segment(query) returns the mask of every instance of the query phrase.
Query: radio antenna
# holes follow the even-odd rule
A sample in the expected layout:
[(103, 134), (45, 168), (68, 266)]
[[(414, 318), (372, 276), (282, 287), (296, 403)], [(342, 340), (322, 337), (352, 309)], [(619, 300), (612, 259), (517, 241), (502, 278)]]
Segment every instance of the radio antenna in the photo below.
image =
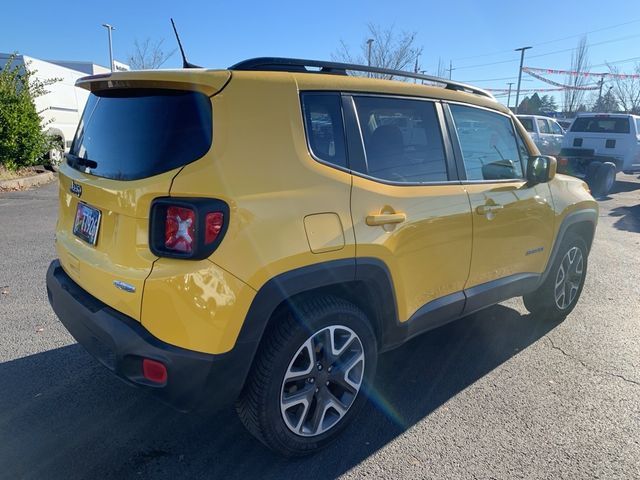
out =
[(202, 67), (192, 64), (188, 62), (184, 51), (179, 37), (178, 32), (173, 19), (171, 17), (170, 19), (171, 23), (176, 37), (183, 61), (183, 68), (187, 69), (188, 68), (202, 68)]

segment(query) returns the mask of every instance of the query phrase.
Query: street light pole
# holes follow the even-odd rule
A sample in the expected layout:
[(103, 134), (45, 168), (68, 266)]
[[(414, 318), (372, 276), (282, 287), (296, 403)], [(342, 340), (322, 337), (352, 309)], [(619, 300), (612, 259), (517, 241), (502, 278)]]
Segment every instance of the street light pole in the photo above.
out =
[(107, 28), (108, 32), (109, 47), (110, 65), (111, 70), (113, 73), (114, 69), (113, 50), (112, 45), (112, 31), (116, 29), (112, 25), (104, 23), (106, 24), (102, 24), (103, 27)]
[[(370, 68), (371, 64), (371, 46), (375, 39), (369, 38), (366, 42), (368, 46), (368, 65)], [(371, 76), (371, 72), (368, 72), (368, 76), (370, 77)]]
[(508, 91), (507, 108), (509, 108), (511, 92), (512, 90), (512, 85), (514, 84), (513, 82), (509, 82), (508, 84), (509, 88)]
[(515, 49), (515, 51), (520, 51), (521, 55), (519, 71), (517, 87), (516, 96), (515, 111), (516, 115), (518, 113), (519, 99), (520, 90), (521, 84), (522, 70), (524, 59), (524, 55), (526, 50), (533, 48), (529, 46), (530, 47), (523, 47)]

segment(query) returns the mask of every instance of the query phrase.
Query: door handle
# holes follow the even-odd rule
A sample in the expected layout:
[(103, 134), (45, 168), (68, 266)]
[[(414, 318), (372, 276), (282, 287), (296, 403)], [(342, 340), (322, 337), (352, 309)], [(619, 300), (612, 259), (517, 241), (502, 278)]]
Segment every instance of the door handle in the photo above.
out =
[(486, 215), (488, 214), (504, 208), (503, 205), (481, 205), (476, 208), (476, 212), (481, 215)]
[(402, 213), (395, 213), (393, 214), (382, 214), (370, 215), (366, 217), (366, 224), (370, 226), (383, 226), (389, 224), (396, 224), (404, 222), (406, 219), (406, 214)]

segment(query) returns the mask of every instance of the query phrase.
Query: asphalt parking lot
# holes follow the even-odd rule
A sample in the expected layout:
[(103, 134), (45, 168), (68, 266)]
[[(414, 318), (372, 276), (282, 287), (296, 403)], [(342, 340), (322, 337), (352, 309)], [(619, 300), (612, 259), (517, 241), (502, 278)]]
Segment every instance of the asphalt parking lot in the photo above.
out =
[(245, 432), (232, 409), (205, 416), (180, 414), (114, 378), (79, 347), (56, 319), (47, 302), (44, 280), (47, 266), (54, 257), (53, 236), (57, 207), (56, 184), (24, 192), (0, 193), (0, 479), (125, 478), (351, 478), (640, 478), (640, 178), (621, 174), (615, 192), (600, 202), (600, 221), (590, 260), (588, 277), (579, 305), (563, 323), (555, 324), (527, 314), (520, 299), (508, 301), (419, 337), (381, 358), (373, 402), (335, 445), (313, 457), (291, 461), (274, 456)]

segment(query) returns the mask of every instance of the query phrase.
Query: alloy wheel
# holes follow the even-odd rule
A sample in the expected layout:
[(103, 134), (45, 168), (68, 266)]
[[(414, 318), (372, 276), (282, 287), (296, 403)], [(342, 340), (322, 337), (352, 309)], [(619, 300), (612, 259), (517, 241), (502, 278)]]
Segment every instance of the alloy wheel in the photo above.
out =
[(566, 252), (563, 258), (557, 273), (555, 283), (555, 301), (557, 306), (560, 310), (564, 310), (569, 307), (575, 298), (581, 285), (584, 268), (584, 260), (582, 252), (579, 248), (574, 246)]
[(353, 404), (361, 388), (364, 377), (365, 359), (363, 345), (357, 334), (347, 326), (333, 325), (319, 330), (307, 339), (296, 352), (289, 364), (282, 383), (280, 398), (280, 406), (282, 417), (289, 430), (295, 434), (306, 437), (312, 437), (322, 434), (338, 424)]

